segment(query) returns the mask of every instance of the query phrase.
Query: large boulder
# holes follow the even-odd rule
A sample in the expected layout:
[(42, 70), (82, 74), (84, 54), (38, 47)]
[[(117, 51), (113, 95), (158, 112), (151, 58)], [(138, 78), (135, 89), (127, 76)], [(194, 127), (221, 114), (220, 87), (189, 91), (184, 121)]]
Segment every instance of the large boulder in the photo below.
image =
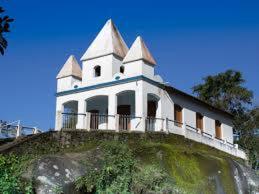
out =
[(79, 193), (75, 187), (75, 182), (78, 177), (82, 176), (86, 173), (88, 168), (98, 168), (100, 165), (101, 157), (102, 155), (98, 148), (93, 150), (85, 152), (75, 153), (68, 153), (61, 155), (52, 155), (44, 156), (37, 160), (33, 162), (33, 164), (29, 167), (28, 171), (24, 174), (24, 178), (30, 179), (34, 179), (34, 186), (36, 193), (41, 194), (65, 193), (63, 194)]

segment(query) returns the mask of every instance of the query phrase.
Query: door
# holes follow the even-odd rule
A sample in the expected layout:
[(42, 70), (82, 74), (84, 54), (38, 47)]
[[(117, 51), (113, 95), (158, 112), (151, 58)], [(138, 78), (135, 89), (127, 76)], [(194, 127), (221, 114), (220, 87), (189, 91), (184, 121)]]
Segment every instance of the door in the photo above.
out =
[(119, 129), (124, 130), (129, 130), (130, 128), (130, 122), (131, 118), (130, 117), (131, 113), (130, 109), (130, 105), (119, 105), (117, 108), (117, 114), (119, 114)]
[(97, 110), (90, 110), (89, 112), (91, 113), (90, 122), (90, 129), (98, 129), (99, 123), (99, 111)]
[(148, 101), (148, 109), (147, 114), (148, 118), (146, 120), (146, 130), (154, 131), (155, 129), (155, 123), (156, 119), (155, 119), (156, 117), (157, 103), (156, 101)]
[(148, 117), (156, 117), (157, 102), (155, 101), (148, 101)]

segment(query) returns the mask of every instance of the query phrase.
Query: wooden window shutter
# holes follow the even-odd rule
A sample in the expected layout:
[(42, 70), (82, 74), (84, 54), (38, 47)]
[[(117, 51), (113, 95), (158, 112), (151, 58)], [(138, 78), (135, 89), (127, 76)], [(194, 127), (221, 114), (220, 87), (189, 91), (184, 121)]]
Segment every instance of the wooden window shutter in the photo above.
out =
[(176, 126), (181, 127), (182, 127), (182, 107), (178, 106), (180, 105), (175, 104), (174, 107), (174, 119), (177, 123), (176, 122)]
[(221, 139), (222, 139), (221, 123), (220, 121), (216, 120), (215, 123), (215, 128), (216, 132), (215, 130), (216, 136), (216, 138)]
[(200, 113), (196, 113), (196, 127), (197, 129), (201, 129), (202, 132), (203, 130), (203, 117)]

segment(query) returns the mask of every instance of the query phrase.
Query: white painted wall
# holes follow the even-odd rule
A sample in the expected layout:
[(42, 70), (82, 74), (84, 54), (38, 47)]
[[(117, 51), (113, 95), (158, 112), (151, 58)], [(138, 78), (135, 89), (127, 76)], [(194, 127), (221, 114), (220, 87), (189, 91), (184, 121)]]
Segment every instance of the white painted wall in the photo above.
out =
[(208, 109), (207, 107), (201, 105), (182, 97), (175, 95), (170, 94), (170, 96), (173, 102), (183, 107), (183, 121), (187, 124), (193, 126), (191, 127), (196, 127), (196, 112), (197, 112), (201, 113), (204, 117), (204, 132), (208, 133), (215, 137), (215, 120), (219, 120), (222, 124), (222, 137), (223, 139), (229, 141), (227, 142), (233, 143), (233, 137), (232, 120), (224, 115)]
[(137, 60), (139, 61), (135, 61), (124, 64), (125, 70), (125, 76), (128, 77), (132, 77), (142, 75), (151, 79), (154, 79), (154, 66), (147, 64), (142, 60)]
[[(113, 76), (113, 70), (112, 66), (113, 62), (113, 55), (108, 55), (101, 57), (92, 59), (92, 60), (83, 61), (82, 70), (82, 87), (93, 85), (101, 83), (104, 83), (112, 80)], [(101, 68), (101, 76), (99, 77), (95, 77), (94, 74), (94, 67), (97, 66), (98, 64)]]
[(77, 85), (80, 87), (81, 83), (81, 80), (79, 80), (72, 76), (67, 76), (69, 77), (65, 77), (63, 78), (57, 79), (57, 92), (58, 92), (74, 89), (74, 86)]

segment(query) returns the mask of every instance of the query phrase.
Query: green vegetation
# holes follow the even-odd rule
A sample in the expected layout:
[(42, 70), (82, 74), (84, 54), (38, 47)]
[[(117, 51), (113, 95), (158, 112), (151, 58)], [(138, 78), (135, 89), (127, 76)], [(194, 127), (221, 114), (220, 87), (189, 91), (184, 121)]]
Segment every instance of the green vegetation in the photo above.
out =
[(25, 156), (25, 157), (21, 156), (19, 157), (14, 155), (10, 155), (6, 156), (0, 155), (0, 192), (4, 194), (8, 194), (13, 193), (11, 194), (20, 193), (25, 193), (27, 194), (32, 193), (32, 185), (31, 181), (27, 181), (21, 178), (21, 175), (27, 167), (29, 163), (29, 158)]
[(4, 54), (4, 50), (6, 49), (8, 45), (7, 41), (4, 37), (4, 34), (10, 32), (10, 23), (13, 22), (13, 18), (12, 20), (9, 16), (5, 15), (3, 15), (3, 14), (5, 10), (0, 6), (0, 54), (2, 55)]
[[(98, 159), (93, 162), (88, 155), (84, 155), (83, 162), (86, 166), (85, 176), (79, 177), (76, 183), (77, 189), (83, 193), (89, 192), (98, 193), (195, 193), (216, 193), (216, 185), (214, 177), (218, 177), (221, 186), (226, 193), (235, 193), (234, 180), (232, 176), (228, 160), (231, 159), (237, 160), (237, 159), (205, 145), (188, 140), (181, 136), (173, 135), (145, 134), (146, 137), (135, 135), (131, 133), (127, 134), (116, 134), (112, 141), (108, 136), (113, 132), (104, 132), (88, 133), (88, 136), (99, 137), (94, 139), (86, 139), (78, 144), (68, 144), (65, 146), (60, 144), (56, 141), (48, 142), (42, 141), (47, 139), (45, 134), (41, 134), (45, 137), (39, 142), (31, 142), (19, 148), (23, 152), (16, 155), (1, 155), (0, 160), (0, 193), (32, 193), (34, 186), (33, 180), (25, 180), (22, 175), (35, 160), (48, 155), (62, 155), (66, 153), (78, 153), (93, 152)], [(61, 186), (60, 188), (53, 188), (56, 193), (63, 193)], [(72, 132), (65, 136), (72, 137)], [(81, 135), (76, 133), (78, 138)], [(53, 134), (55, 137), (59, 134)]]
[[(174, 185), (169, 175), (158, 165), (153, 165), (141, 166), (141, 161), (137, 161), (134, 157), (132, 151), (127, 144), (124, 144), (116, 142), (108, 142), (101, 145), (102, 150), (104, 155), (103, 159), (103, 163), (99, 169), (95, 168), (89, 169), (85, 176), (79, 178), (76, 183), (78, 190), (85, 192), (108, 193), (152, 193), (150, 192), (159, 193), (163, 193), (166, 191), (174, 191), (173, 185)], [(91, 166), (88, 163), (87, 167)]]
[(87, 175), (77, 180), (77, 189), (84, 189), (89, 192), (91, 192), (94, 190), (99, 193), (127, 193), (130, 189), (130, 183), (131, 183), (133, 167), (134, 163), (134, 159), (131, 152), (126, 145), (122, 145), (115, 142), (111, 142), (113, 143), (104, 144), (101, 146), (103, 153), (103, 163), (100, 168), (89, 169), (89, 172), (86, 173)]

